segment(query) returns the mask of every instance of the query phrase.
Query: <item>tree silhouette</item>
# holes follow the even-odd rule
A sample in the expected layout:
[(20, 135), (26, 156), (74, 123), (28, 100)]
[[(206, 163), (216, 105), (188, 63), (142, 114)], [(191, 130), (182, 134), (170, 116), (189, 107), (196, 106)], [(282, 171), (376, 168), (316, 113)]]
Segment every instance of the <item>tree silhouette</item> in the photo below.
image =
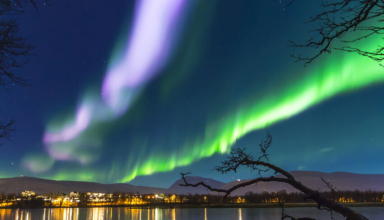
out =
[[(222, 161), (220, 166), (216, 166), (214, 169), (222, 174), (228, 173), (232, 171), (236, 172), (239, 167), (245, 167), (249, 168), (253, 171), (257, 171), (259, 177), (248, 181), (240, 183), (228, 189), (219, 189), (213, 188), (203, 182), (192, 184), (188, 183), (185, 177), (188, 173), (181, 173), (182, 179), (184, 180), (184, 184), (180, 184), (180, 186), (188, 186), (195, 187), (202, 185), (211, 191), (224, 193), (224, 199), (228, 197), (232, 192), (239, 188), (251, 185), (260, 182), (279, 182), (288, 184), (300, 191), (304, 194), (304, 200), (311, 200), (317, 203), (317, 208), (320, 210), (328, 210), (332, 215), (332, 212), (337, 212), (344, 216), (348, 220), (368, 220), (364, 216), (338, 203), (332, 199), (327, 198), (318, 191), (311, 189), (295, 179), (290, 173), (279, 167), (269, 162), (267, 151), (272, 143), (272, 137), (268, 132), (266, 138), (259, 145), (261, 155), (256, 159), (249, 153), (247, 153), (245, 148), (233, 148), (226, 160)], [(276, 174), (280, 174), (284, 177), (277, 177), (273, 176), (267, 177), (263, 177), (262, 174), (268, 171), (272, 171)], [(284, 209), (283, 211), (282, 219), (290, 218), (292, 220), (297, 219), (284, 213)], [(335, 189), (329, 182), (325, 182), (331, 191)], [(311, 219), (309, 218), (297, 218), (300, 219)]]
[[(12, 118), (9, 120), (5, 119), (1, 121), (0, 122), (0, 140), (1, 138), (8, 139), (8, 141), (14, 131), (16, 130), (15, 127), (15, 123), (13, 118)], [(2, 146), (4, 144), (0, 142), (0, 146)]]
[(27, 42), (27, 38), (20, 35), (20, 28), (15, 15), (25, 13), (24, 7), (24, 3), (29, 3), (33, 5), (37, 8), (36, 4), (34, 0), (0, 0), (0, 85), (7, 90), (9, 90), (9, 85), (14, 84), (23, 86), (28, 85), (27, 78), (19, 75), (14, 72), (15, 69), (20, 68), (27, 64), (29, 60), (29, 56), (32, 54), (33, 46)]
[[(15, 16), (16, 15), (24, 13), (24, 4), (32, 4), (37, 9), (36, 1), (32, 0), (0, 0), (0, 87), (7, 91), (10, 90), (10, 85), (14, 85), (25, 86), (29, 85), (27, 78), (15, 73), (15, 69), (20, 68), (29, 63), (29, 57), (34, 49), (33, 45), (29, 44), (26, 37), (20, 35), (19, 25)], [(15, 120), (12, 118), (8, 119), (6, 118), (0, 121), (0, 139), (9, 139), (15, 130)], [(46, 5), (49, 2), (45, 2)]]
[[(310, 63), (324, 53), (330, 53), (333, 47), (332, 46), (335, 41), (340, 40), (344, 46), (334, 48), (334, 49), (348, 52), (357, 53), (376, 61), (381, 65), (381, 63), (384, 59), (384, 47), (379, 45), (372, 51), (366, 50), (354, 44), (356, 42), (366, 40), (374, 36), (384, 34), (384, 29), (381, 25), (384, 20), (384, 0), (362, 0), (358, 1), (354, 0), (333, 0), (331, 1), (322, 1), (323, 12), (311, 17), (307, 23), (311, 23), (319, 26), (319, 27), (310, 32), (314, 33), (314, 37), (310, 38), (305, 44), (298, 44), (292, 41), (290, 46), (297, 48), (313, 48), (317, 51), (314, 55), (308, 56), (303, 56), (294, 52), (290, 55), (296, 59), (296, 61), (305, 61), (305, 65)], [(290, 5), (298, 0), (292, 0), (289, 4)]]

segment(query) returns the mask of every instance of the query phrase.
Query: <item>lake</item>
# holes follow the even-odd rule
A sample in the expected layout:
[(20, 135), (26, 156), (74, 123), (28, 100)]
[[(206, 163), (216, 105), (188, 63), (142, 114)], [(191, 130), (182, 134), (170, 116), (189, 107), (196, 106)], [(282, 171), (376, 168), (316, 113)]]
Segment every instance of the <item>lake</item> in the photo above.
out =
[[(0, 209), (0, 220), (123, 220), (127, 219), (136, 220), (199, 220), (237, 220), (260, 219), (272, 219), (280, 220), (281, 216), (281, 208), (173, 208), (175, 209), (168, 208), (164, 209), (158, 208), (141, 209), (125, 207), (98, 207), (96, 208), (55, 208), (33, 209)], [(286, 213), (295, 217), (311, 217), (319, 220), (326, 219), (330, 219), (330, 213), (325, 211), (320, 211), (315, 208), (286, 208)], [(361, 213), (371, 220), (375, 220), (384, 219), (384, 207), (354, 207), (353, 209)], [(340, 215), (335, 214), (334, 219), (345, 219)]]

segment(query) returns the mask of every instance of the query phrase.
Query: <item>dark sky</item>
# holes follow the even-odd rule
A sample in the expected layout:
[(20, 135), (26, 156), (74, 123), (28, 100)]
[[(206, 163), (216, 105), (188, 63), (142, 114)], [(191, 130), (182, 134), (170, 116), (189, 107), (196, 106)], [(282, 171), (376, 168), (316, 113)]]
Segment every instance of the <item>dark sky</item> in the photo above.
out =
[[(245, 147), (257, 155), (258, 144), (269, 130), (274, 139), (269, 161), (287, 170), (305, 170), (329, 172), (342, 171), (361, 173), (382, 173), (384, 163), (382, 159), (384, 138), (384, 70), (371, 60), (357, 55), (334, 51), (329, 55), (324, 55), (306, 67), (301, 63), (293, 63), (288, 40), (302, 42), (312, 36), (307, 32), (317, 26), (303, 22), (322, 9), (312, 1), (300, 1), (286, 8), (287, 1), (249, 0), (236, 4), (230, 0), (195, 1), (179, 0), (167, 0), (157, 4), (146, 0), (139, 4), (134, 1), (122, 1), (118, 3), (90, 0), (76, 1), (58, 1), (49, 7), (39, 2), (37, 10), (27, 6), (27, 13), (18, 17), (22, 33), (36, 48), (29, 64), (16, 72), (28, 78), (32, 86), (28, 87), (13, 86), (10, 92), (1, 91), (1, 116), (15, 117), (19, 131), (13, 134), (12, 142), (6, 141), (1, 148), (0, 161), (0, 177), (29, 176), (62, 180), (94, 181), (103, 183), (126, 182), (141, 185), (167, 187), (180, 178), (179, 173), (191, 171), (194, 175), (213, 178), (225, 182), (253, 177), (257, 174), (244, 170), (234, 174), (222, 175), (211, 170), (227, 155), (232, 146)], [(379, 44), (371, 39), (360, 44), (367, 47)], [(310, 54), (316, 51), (303, 51)]]

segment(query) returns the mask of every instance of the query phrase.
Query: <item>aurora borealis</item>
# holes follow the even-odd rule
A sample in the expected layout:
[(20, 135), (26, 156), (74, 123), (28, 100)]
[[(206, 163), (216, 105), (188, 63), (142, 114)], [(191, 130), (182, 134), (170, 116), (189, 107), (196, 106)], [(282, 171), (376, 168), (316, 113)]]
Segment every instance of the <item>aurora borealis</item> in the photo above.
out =
[[(289, 55), (288, 39), (300, 41), (309, 37), (307, 30), (312, 28), (301, 23), (312, 14), (305, 8), (317, 6), (306, 3), (286, 8), (283, 2), (262, 1), (258, 3), (251, 1), (236, 6), (232, 2), (172, 0), (155, 3), (149, 0), (106, 5), (86, 0), (81, 3), (59, 3), (51, 9), (45, 8), (40, 12), (26, 14), (20, 22), (24, 29), (38, 45), (37, 50), (39, 57), (31, 60), (30, 69), (33, 86), (29, 88), (15, 88), (5, 99), (2, 108), (6, 114), (14, 113), (21, 131), (13, 136), (14, 143), (6, 143), (0, 165), (8, 168), (0, 171), (0, 177), (25, 175), (60, 180), (78, 180), (108, 183), (121, 182), (155, 186), (167, 186), (179, 178), (180, 171), (191, 171), (196, 175), (213, 177), (226, 182), (231, 180), (210, 170), (223, 159), (234, 145), (252, 149), (269, 130), (275, 139), (270, 159), (288, 170), (342, 171), (364, 173), (378, 173), (384, 165), (376, 156), (382, 154), (384, 112), (384, 69), (376, 63), (359, 55), (337, 51), (325, 55), (306, 67), (301, 64), (294, 64)], [(358, 42), (363, 47), (375, 47), (381, 39)], [(34, 37), (35, 31), (27, 27), (30, 20), (39, 22), (36, 28), (40, 34)], [(236, 174), (235, 178), (250, 178), (253, 174), (247, 171)], [(69, 23), (77, 17), (81, 22)], [(70, 13), (75, 17), (68, 19)], [(351, 164), (353, 160), (362, 161)], [(361, 148), (370, 150), (361, 152)]]
[(119, 55), (114, 54), (115, 60), (113, 60), (102, 83), (101, 96), (101, 101), (95, 94), (91, 94), (91, 97), (87, 96), (82, 100), (77, 108), (76, 113), (72, 122), (66, 123), (56, 131), (48, 131), (44, 134), (43, 141), (47, 146), (47, 150), (51, 157), (61, 160), (78, 160), (83, 163), (88, 163), (82, 157), (78, 158), (72, 153), (61, 149), (71, 144), (74, 149), (81, 148), (88, 143), (76, 141), (83, 132), (91, 127), (104, 121), (109, 121), (114, 120), (126, 112), (133, 103), (147, 82), (157, 73), (161, 71), (161, 67), (165, 65), (172, 50), (173, 42), (177, 41), (176, 37), (177, 33), (176, 27), (182, 25), (182, 19), (181, 14), (185, 12), (186, 2), (183, 0), (174, 0), (157, 2), (148, 0), (138, 1), (135, 9), (135, 13), (131, 33), (125, 35), (129, 36), (126, 46), (118, 44), (120, 47), (125, 48)]

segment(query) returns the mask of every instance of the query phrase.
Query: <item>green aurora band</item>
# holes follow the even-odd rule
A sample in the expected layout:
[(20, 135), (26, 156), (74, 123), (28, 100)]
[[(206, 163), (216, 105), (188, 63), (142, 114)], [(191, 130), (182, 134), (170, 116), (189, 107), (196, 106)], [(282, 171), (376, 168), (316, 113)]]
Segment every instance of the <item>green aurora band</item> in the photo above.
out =
[[(240, 108), (232, 109), (224, 116), (225, 120), (218, 120), (213, 123), (208, 123), (202, 135), (191, 139), (172, 152), (162, 153), (153, 153), (138, 152), (128, 155), (125, 166), (121, 161), (112, 163), (111, 167), (100, 170), (93, 168), (92, 164), (78, 169), (75, 173), (70, 169), (59, 169), (52, 174), (41, 175), (41, 177), (58, 180), (105, 181), (125, 183), (132, 180), (138, 176), (150, 175), (159, 172), (171, 171), (177, 167), (187, 166), (201, 159), (209, 157), (215, 154), (227, 154), (236, 141), (252, 131), (262, 129), (289, 118), (333, 97), (377, 84), (384, 83), (384, 69), (378, 63), (357, 54), (335, 51), (329, 55), (325, 55), (307, 68), (301, 69), (304, 74), (294, 74), (292, 69), (286, 69), (287, 76), (292, 76), (287, 86), (274, 86), (274, 92), (265, 93), (262, 99), (256, 99), (250, 93), (247, 104), (241, 105)], [(369, 45), (363, 45), (373, 52), (381, 39), (371, 39)], [(9, 175), (0, 173), (0, 177)]]
[[(148, 175), (158, 172), (163, 172), (170, 171), (177, 167), (185, 166), (203, 158), (209, 157), (217, 153), (223, 154), (228, 153), (234, 143), (245, 135), (252, 131), (265, 128), (271, 125), (295, 115), (323, 101), (340, 94), (356, 90), (375, 84), (384, 82), (384, 69), (376, 63), (364, 57), (354, 54), (348, 54), (344, 53), (337, 61), (335, 56), (327, 56), (328, 63), (321, 69), (318, 65), (316, 70), (310, 71), (304, 79), (298, 80), (288, 88), (284, 89), (278, 93), (280, 95), (266, 95), (263, 101), (244, 106), (241, 110), (228, 115), (225, 120), (207, 127), (204, 137), (193, 141), (184, 145), (177, 153), (162, 156), (156, 155), (151, 155), (143, 163), (137, 162), (134, 167), (128, 166), (129, 173), (117, 182), (128, 182), (132, 180), (137, 176)], [(336, 60), (328, 61), (332, 58)]]
[[(336, 51), (321, 60), (317, 60), (318, 64), (303, 69), (303, 74), (287, 86), (276, 87), (278, 91), (269, 92), (264, 95), (262, 100), (255, 100), (253, 96), (248, 97), (249, 102), (223, 116), (226, 120), (219, 120), (214, 123), (209, 123), (202, 136), (192, 139), (173, 152), (161, 153), (153, 153), (138, 152), (127, 157), (126, 165), (116, 162), (112, 164), (110, 169), (95, 170), (92, 165), (84, 167), (74, 173), (69, 169), (60, 169), (51, 174), (41, 175), (41, 177), (57, 180), (105, 181), (124, 183), (132, 180), (138, 176), (150, 175), (155, 173), (171, 171), (177, 167), (187, 166), (201, 159), (209, 157), (215, 154), (227, 154), (236, 141), (252, 131), (263, 129), (278, 122), (289, 118), (302, 112), (311, 107), (336, 96), (382, 83), (384, 83), (384, 69), (378, 63), (360, 55)], [(287, 74), (295, 75), (291, 71), (287, 70)], [(5, 173), (0, 176), (10, 176)]]

